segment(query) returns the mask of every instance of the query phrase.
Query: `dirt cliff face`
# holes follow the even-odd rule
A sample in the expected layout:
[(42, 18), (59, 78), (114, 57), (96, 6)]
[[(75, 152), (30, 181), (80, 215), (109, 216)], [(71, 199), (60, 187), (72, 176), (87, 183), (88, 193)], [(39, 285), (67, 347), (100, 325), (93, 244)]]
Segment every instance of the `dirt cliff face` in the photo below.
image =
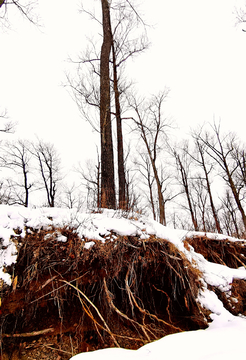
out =
[[(2, 358), (37, 359), (68, 359), (73, 355), (82, 351), (88, 351), (106, 347), (118, 346), (135, 349), (150, 341), (160, 338), (168, 334), (191, 329), (205, 328), (207, 324), (206, 317), (209, 313), (200, 307), (196, 299), (200, 286), (200, 273), (172, 243), (152, 236), (147, 240), (129, 236), (108, 235), (104, 243), (94, 240), (94, 247), (86, 248), (87, 239), (81, 239), (73, 228), (28, 231), (25, 238), (21, 240), (17, 262), (10, 271), (13, 275), (12, 287), (2, 287), (1, 325), (2, 339)], [(62, 237), (67, 241), (58, 241)]]
[[(1, 307), (0, 311), (1, 341), (1, 359), (33, 359), (67, 360), (76, 353), (110, 347), (120, 347), (136, 349), (146, 343), (172, 333), (188, 330), (193, 330), (207, 327), (209, 319), (209, 312), (201, 307), (197, 300), (197, 295), (202, 286), (201, 279), (203, 275), (197, 268), (196, 264), (188, 261), (184, 253), (180, 251), (169, 241), (151, 236), (144, 240), (137, 236), (121, 236), (109, 231), (103, 241), (93, 240), (94, 245), (90, 246), (92, 240), (79, 237), (74, 228), (63, 227), (37, 230), (27, 229), (25, 238), (16, 237), (18, 252), (17, 262), (6, 270), (12, 277), (12, 286), (1, 285)], [(204, 236), (194, 236), (183, 241), (187, 251), (192, 246), (195, 251), (201, 254), (209, 261), (235, 268), (245, 265), (246, 251), (245, 243), (211, 239)], [(214, 287), (209, 286), (223, 302), (226, 309), (235, 315), (241, 314), (246, 315), (246, 280), (234, 280), (230, 292), (225, 293)]]

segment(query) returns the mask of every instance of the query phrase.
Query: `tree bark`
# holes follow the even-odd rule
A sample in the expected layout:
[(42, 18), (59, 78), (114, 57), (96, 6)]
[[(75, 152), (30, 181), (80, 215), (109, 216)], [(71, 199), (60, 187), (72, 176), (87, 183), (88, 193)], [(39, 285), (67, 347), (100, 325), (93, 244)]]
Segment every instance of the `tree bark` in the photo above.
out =
[(101, 144), (101, 208), (115, 208), (116, 204), (115, 195), (114, 166), (113, 146), (112, 139), (111, 119), (110, 108), (110, 76), (109, 69), (110, 55), (112, 43), (112, 35), (110, 19), (110, 12), (108, 0), (101, 0), (102, 10), (103, 34), (103, 41), (101, 49), (100, 64), (100, 122)]
[(121, 106), (120, 108), (120, 97), (118, 85), (117, 66), (116, 61), (116, 57), (113, 39), (112, 37), (112, 42), (113, 64), (113, 81), (114, 85), (115, 107), (116, 116), (117, 134), (117, 144), (118, 166), (118, 172), (119, 194), (119, 208), (123, 210), (127, 208), (126, 197), (126, 184), (124, 164), (123, 138), (122, 131)]

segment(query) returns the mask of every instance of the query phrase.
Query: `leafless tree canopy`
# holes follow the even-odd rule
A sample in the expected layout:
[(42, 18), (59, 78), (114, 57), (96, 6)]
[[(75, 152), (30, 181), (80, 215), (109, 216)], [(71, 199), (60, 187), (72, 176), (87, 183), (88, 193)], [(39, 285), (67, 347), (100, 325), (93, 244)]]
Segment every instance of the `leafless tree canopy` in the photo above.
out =
[(246, 32), (246, 3), (245, 6), (242, 8), (237, 8), (235, 11), (236, 16), (236, 20), (237, 24), (241, 24), (242, 26), (242, 31)]
[(4, 20), (6, 20), (8, 16), (8, 11), (11, 7), (15, 7), (19, 12), (22, 16), (24, 16), (27, 20), (36, 25), (38, 24), (38, 17), (36, 13), (35, 14), (35, 10), (37, 3), (37, 1), (33, 1), (27, 0), (29, 1), (23, 0), (0, 0), (0, 18)]

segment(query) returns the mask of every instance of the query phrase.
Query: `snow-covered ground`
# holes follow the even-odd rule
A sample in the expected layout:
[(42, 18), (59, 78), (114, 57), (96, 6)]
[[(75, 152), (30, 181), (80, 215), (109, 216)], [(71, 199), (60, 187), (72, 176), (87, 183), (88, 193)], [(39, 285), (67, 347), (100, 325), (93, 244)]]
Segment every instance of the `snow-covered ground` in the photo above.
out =
[[(80, 236), (91, 240), (86, 242), (86, 248), (94, 245), (94, 240), (100, 240), (104, 242), (110, 231), (122, 235), (138, 235), (145, 240), (151, 235), (166, 239), (173, 243), (179, 250), (183, 252), (190, 261), (194, 260), (198, 268), (202, 271), (204, 287), (200, 292), (198, 300), (203, 306), (212, 312), (211, 317), (212, 321), (208, 329), (185, 332), (167, 336), (155, 342), (148, 344), (137, 350), (115, 349), (107, 349), (75, 355), (72, 360), (95, 359), (105, 359), (109, 360), (117, 357), (118, 360), (125, 358), (132, 359), (168, 359), (211, 360), (230, 359), (236, 356), (246, 357), (246, 348), (244, 343), (246, 336), (246, 319), (242, 316), (234, 316), (226, 310), (214, 292), (208, 290), (207, 285), (212, 285), (217, 287), (222, 291), (230, 293), (230, 289), (233, 279), (246, 279), (246, 271), (244, 267), (237, 269), (232, 269), (225, 266), (208, 262), (203, 256), (195, 252), (193, 248), (187, 250), (184, 246), (183, 241), (186, 236), (192, 236), (193, 232), (187, 232), (183, 230), (176, 230), (168, 228), (148, 218), (139, 216), (136, 220), (135, 216), (124, 218), (121, 212), (106, 210), (101, 213), (80, 213), (70, 209), (48, 208), (40, 208), (34, 209), (15, 206), (0, 205), (0, 278), (8, 284), (11, 285), (11, 276), (3, 271), (4, 267), (16, 262), (17, 254), (16, 242), (12, 240), (18, 236), (23, 237), (29, 227), (33, 229), (70, 226), (76, 228)], [(66, 238), (58, 233), (57, 241), (66, 242)], [(217, 239), (229, 238), (222, 235), (216, 235)], [(205, 234), (209, 237), (215, 238), (215, 234)], [(230, 238), (233, 242), (235, 239)]]

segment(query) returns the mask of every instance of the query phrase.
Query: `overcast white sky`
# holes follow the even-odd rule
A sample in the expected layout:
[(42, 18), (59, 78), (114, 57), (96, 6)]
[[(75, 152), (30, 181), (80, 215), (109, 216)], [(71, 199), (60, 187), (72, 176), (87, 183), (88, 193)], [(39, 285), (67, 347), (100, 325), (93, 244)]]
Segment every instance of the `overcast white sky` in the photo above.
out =
[[(167, 86), (171, 89), (167, 107), (167, 111), (181, 127), (184, 132), (197, 124), (221, 118), (222, 124), (228, 129), (242, 133), (246, 119), (246, 33), (242, 32), (240, 27), (235, 27), (236, 17), (233, 11), (244, 4), (244, 0), (141, 0), (143, 13), (147, 21), (155, 26), (150, 32), (152, 46), (148, 52), (135, 60), (130, 69), (134, 79), (139, 82), (139, 88), (146, 94), (157, 92)], [(80, 1), (74, 0), (42, 0), (36, 10), (44, 26), (38, 29), (13, 13), (9, 12), (10, 29), (0, 28), (1, 37), (0, 72), (0, 106), (7, 109), (10, 119), (18, 124), (15, 136), (23, 138), (35, 138), (35, 134), (43, 139), (53, 142), (61, 154), (65, 163), (69, 164), (90, 156), (94, 146), (94, 141), (91, 137), (91, 127), (82, 120), (75, 104), (66, 90), (61, 85), (67, 65), (66, 61), (69, 55), (74, 56), (86, 48), (86, 37), (93, 33), (93, 23), (86, 20), (85, 16), (78, 13)], [(84, 0), (83, 3), (101, 6), (98, 0)]]

